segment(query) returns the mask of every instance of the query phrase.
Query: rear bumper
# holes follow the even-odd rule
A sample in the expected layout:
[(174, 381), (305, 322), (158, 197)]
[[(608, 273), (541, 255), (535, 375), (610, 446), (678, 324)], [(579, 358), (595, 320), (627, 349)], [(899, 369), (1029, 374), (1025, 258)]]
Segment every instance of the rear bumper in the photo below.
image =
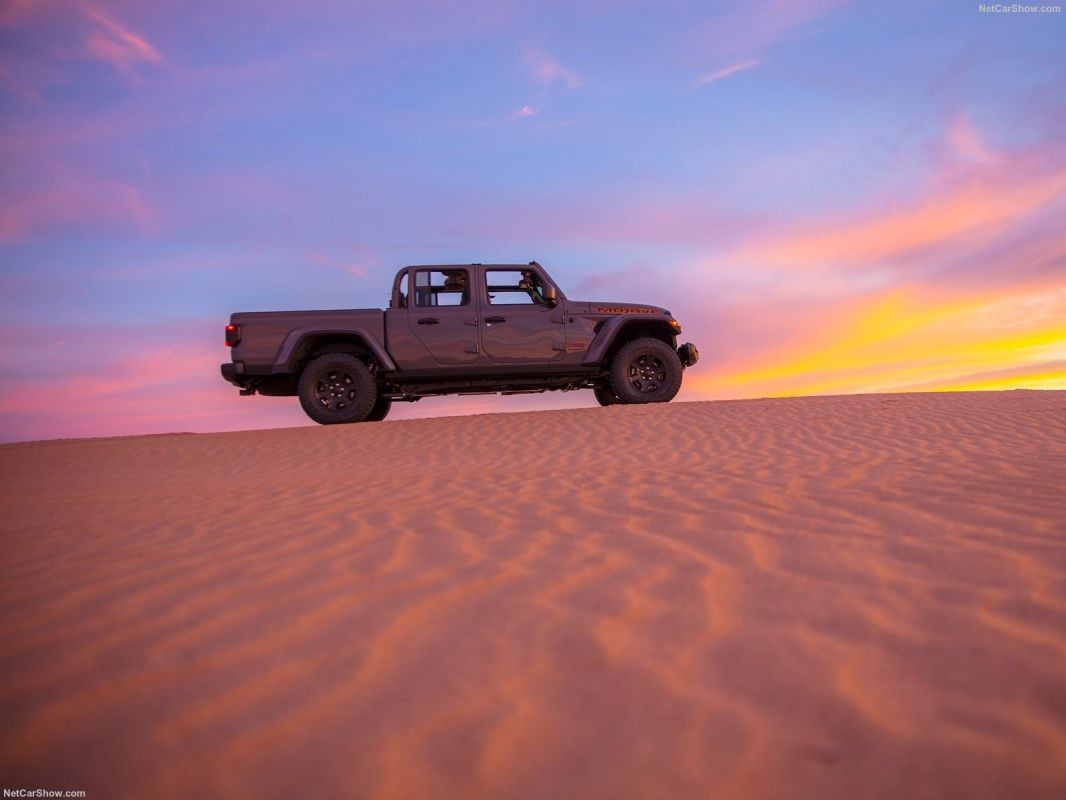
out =
[(245, 374), (245, 365), (241, 362), (223, 363), (220, 368), (222, 376), (225, 380), (241, 388), (248, 388), (250, 383), (249, 376)]
[(677, 348), (677, 353), (682, 364), (686, 368), (694, 365), (699, 360), (699, 353), (697, 347), (692, 343), (685, 343)]

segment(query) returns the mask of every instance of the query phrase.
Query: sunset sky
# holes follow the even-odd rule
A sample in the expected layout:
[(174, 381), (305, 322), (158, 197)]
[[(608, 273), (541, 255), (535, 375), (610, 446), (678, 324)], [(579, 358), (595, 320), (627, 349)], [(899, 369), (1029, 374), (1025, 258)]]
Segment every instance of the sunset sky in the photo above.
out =
[[(573, 298), (654, 303), (672, 309), (703, 358), (687, 375), (679, 400), (911, 390), (1066, 387), (1066, 13), (981, 13), (977, 2), (512, 2), (508, 0), (348, 2), (64, 2), (5, 0), (0, 5), (0, 440), (240, 429), (309, 424), (294, 398), (243, 398), (219, 376), (224, 325), (231, 311), (383, 306), (396, 268), (413, 263), (541, 261)], [(593, 405), (591, 392), (513, 398), (451, 398), (395, 406), (394, 417)]]

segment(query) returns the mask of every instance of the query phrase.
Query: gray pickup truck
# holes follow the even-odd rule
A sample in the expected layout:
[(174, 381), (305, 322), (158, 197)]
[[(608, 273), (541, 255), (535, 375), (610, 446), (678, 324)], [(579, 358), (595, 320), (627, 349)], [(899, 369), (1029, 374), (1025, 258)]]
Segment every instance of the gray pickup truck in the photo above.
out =
[(225, 329), (225, 344), (231, 348), (232, 362), (220, 365), (223, 378), (240, 388), (242, 395), (298, 396), (307, 416), (321, 424), (382, 420), (394, 401), (414, 401), (433, 395), (494, 393), (513, 394), (590, 388), (600, 404), (669, 402), (680, 389), (683, 369), (696, 363), (699, 353), (692, 343), (676, 344), (681, 324), (664, 308), (628, 303), (570, 301), (538, 262), (523, 264), (482, 264), (407, 266), (394, 279), (389, 309), (234, 313)]

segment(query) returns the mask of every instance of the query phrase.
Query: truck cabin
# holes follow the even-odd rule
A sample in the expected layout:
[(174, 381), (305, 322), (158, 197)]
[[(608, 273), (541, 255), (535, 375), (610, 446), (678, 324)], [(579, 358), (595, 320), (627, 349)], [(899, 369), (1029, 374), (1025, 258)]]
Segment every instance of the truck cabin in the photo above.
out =
[[(473, 264), (465, 266), (406, 267), (397, 274), (391, 295), (390, 309), (407, 308), (410, 302), (419, 307), (459, 306), (472, 302), (471, 284), (474, 278), (473, 269), (481, 264)], [(531, 304), (554, 306), (562, 293), (550, 282), (536, 263), (532, 262), (528, 265), (503, 265), (485, 268), (487, 302), (491, 304)]]

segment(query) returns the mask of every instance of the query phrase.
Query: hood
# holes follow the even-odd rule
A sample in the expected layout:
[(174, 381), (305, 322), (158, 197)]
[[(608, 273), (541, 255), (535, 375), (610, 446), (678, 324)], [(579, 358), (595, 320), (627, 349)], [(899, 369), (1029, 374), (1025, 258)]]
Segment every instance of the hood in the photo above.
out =
[(587, 314), (608, 316), (621, 315), (628, 315), (654, 317), (670, 316), (669, 312), (662, 307), (626, 302), (600, 301), (593, 301), (589, 302), (581, 302), (580, 305), (587, 307)]

